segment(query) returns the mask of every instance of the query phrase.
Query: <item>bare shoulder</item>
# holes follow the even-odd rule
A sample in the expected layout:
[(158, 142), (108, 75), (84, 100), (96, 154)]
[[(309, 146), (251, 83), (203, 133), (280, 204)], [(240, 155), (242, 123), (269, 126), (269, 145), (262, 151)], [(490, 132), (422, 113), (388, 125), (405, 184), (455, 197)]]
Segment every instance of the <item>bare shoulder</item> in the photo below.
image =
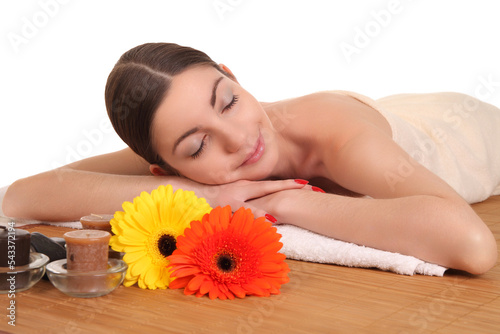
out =
[(377, 123), (381, 121), (386, 123), (385, 118), (376, 110), (372, 107), (351, 96), (334, 91), (322, 91), (302, 96), (288, 99), (272, 103), (265, 103), (264, 107), (272, 113), (278, 110), (290, 112), (297, 116), (303, 115), (314, 116), (325, 113), (335, 117), (339, 117), (345, 119), (351, 119), (364, 120)]
[(323, 91), (264, 105), (274, 125), (278, 128), (287, 128), (296, 133), (300, 132), (299, 127), (310, 134), (341, 144), (353, 136), (368, 129), (377, 129), (390, 136), (392, 135), (390, 126), (384, 117), (376, 110), (372, 107), (350, 96), (332, 91)]

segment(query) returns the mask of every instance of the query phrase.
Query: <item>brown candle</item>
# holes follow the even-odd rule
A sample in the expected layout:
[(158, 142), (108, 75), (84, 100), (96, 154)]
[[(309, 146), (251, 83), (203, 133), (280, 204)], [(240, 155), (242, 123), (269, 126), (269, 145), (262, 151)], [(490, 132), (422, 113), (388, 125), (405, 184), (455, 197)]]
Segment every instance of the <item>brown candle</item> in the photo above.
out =
[(0, 273), (0, 290), (23, 289), (29, 282), (29, 272), (25, 272), (17, 273), (16, 270), (20, 267), (28, 265), (30, 260), (30, 233), (25, 230), (14, 228), (14, 222), (9, 222), (7, 226), (8, 227), (0, 226), (0, 267), (8, 268), (11, 273)]
[(67, 254), (67, 271), (94, 271), (107, 270), (109, 241), (111, 236), (109, 232), (96, 230), (79, 230), (65, 233), (64, 238), (66, 242)]
[(30, 246), (30, 233), (25, 230), (14, 228), (13, 223), (7, 227), (0, 227), (0, 267), (8, 267), (23, 266), (29, 264)]
[(106, 231), (111, 233), (111, 229), (110, 220), (115, 216), (108, 214), (93, 214), (79, 218), (82, 225), (83, 229), (90, 229), (101, 230)]

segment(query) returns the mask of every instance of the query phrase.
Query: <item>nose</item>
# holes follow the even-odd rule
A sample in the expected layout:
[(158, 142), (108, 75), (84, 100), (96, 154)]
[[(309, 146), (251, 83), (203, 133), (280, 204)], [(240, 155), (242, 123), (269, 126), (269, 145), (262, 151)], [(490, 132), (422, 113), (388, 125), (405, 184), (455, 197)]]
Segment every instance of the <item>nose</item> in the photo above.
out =
[(221, 137), (223, 144), (224, 149), (229, 153), (234, 153), (240, 150), (244, 146), (246, 139), (246, 133), (244, 128), (234, 127), (224, 127), (221, 133)]

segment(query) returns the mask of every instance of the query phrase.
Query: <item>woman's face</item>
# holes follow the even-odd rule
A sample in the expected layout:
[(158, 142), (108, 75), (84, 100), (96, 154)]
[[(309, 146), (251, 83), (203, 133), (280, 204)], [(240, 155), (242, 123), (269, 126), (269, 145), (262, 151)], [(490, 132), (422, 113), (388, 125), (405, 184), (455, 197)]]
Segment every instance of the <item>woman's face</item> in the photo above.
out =
[(259, 180), (270, 176), (278, 161), (278, 151), (275, 138), (275, 132), (270, 120), (259, 102), (236, 82), (228, 78), (211, 66), (198, 66), (189, 69), (174, 77), (168, 92), (158, 109), (155, 116), (152, 129), (153, 143), (159, 155), (170, 165), (186, 177), (195, 181), (208, 184), (221, 184), (243, 179), (250, 180)]

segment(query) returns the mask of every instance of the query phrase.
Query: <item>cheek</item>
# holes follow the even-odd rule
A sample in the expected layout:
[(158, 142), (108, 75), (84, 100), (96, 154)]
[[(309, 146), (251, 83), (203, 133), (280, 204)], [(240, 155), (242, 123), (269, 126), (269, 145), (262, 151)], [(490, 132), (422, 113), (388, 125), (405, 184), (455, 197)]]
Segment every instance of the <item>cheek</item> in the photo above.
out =
[(234, 181), (232, 169), (228, 168), (228, 164), (223, 162), (224, 161), (218, 158), (218, 162), (214, 162), (206, 172), (205, 174), (208, 183), (209, 182), (212, 184), (222, 184), (229, 183)]
[(234, 177), (232, 175), (232, 171), (228, 168), (228, 164), (223, 159), (217, 158), (219, 159), (207, 159), (201, 163), (194, 164), (188, 168), (185, 168), (183, 173), (181, 168), (181, 174), (188, 178), (192, 180), (200, 183), (211, 184), (220, 184), (229, 183), (234, 181)]

